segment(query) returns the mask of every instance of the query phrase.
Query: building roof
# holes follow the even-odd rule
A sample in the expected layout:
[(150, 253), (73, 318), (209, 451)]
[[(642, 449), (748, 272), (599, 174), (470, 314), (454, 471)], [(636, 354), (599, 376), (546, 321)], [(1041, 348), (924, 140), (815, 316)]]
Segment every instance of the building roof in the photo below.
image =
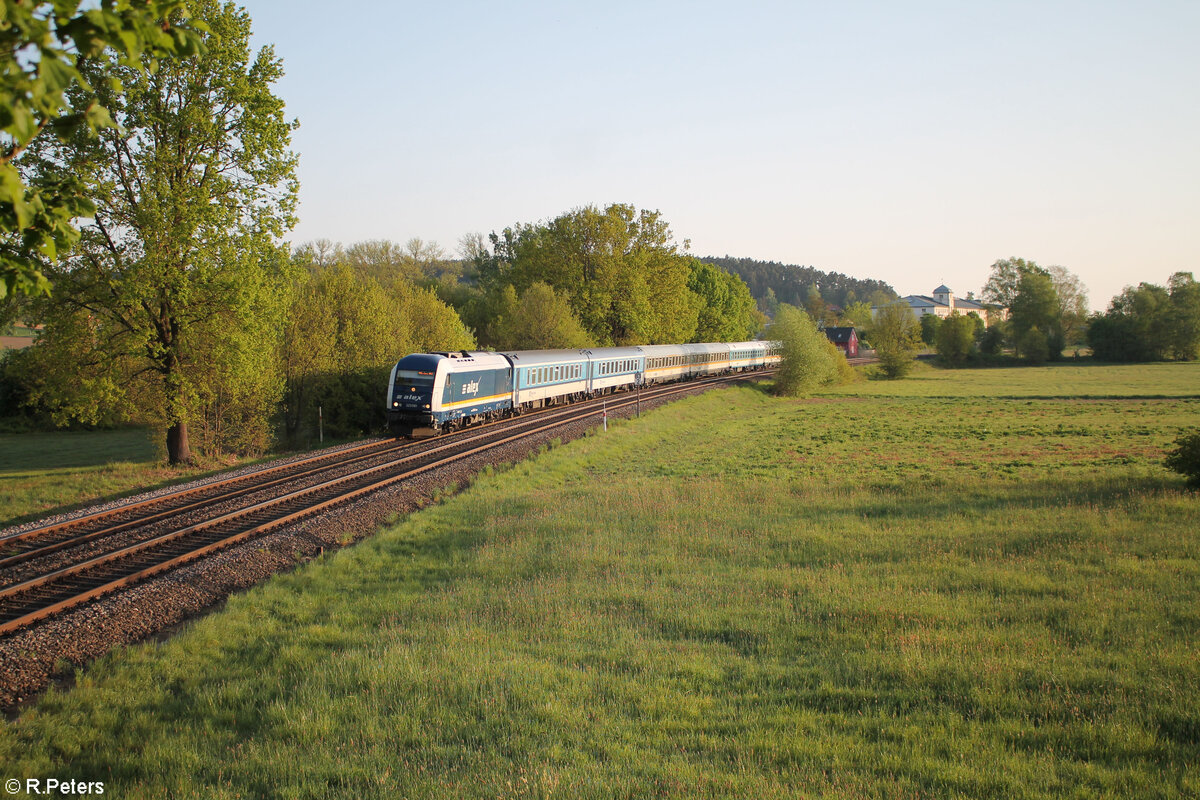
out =
[(856, 338), (855, 328), (851, 327), (826, 327), (825, 332), (828, 339), (836, 344), (840, 344), (849, 343), (852, 339)]
[(933, 290), (935, 295), (938, 294), (953, 294), (953, 292), (950, 288), (943, 284)]
[(947, 307), (947, 304), (926, 296), (914, 295), (899, 298), (914, 307)]

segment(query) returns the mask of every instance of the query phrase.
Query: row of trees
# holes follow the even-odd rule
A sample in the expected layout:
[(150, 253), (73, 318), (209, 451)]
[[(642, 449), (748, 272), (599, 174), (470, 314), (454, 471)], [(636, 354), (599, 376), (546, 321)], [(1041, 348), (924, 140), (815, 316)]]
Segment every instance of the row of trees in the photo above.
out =
[[(297, 188), (290, 136), (296, 126), (271, 88), (283, 71), (270, 46), (250, 52), (250, 17), (232, 4), (195, 0), (189, 37), (173, 50), (80, 48), (76, 84), (63, 90), (72, 109), (103, 108), (111, 124), (65, 126), (52, 136), (22, 138), (16, 167), (30, 188), (70, 179), (93, 200), (68, 206), (90, 214), (70, 253), (38, 251), (35, 272), (6, 271), (4, 314), (44, 326), (36, 345), (6, 360), (4, 395), (40, 409), (56, 423), (138, 421), (161, 426), (170, 462), (188, 462), (195, 447), (207, 453), (263, 450), (276, 432), (291, 440), (303, 439), (320, 406), (331, 434), (351, 434), (370, 429), (381, 415), (378, 400), (390, 365), (400, 354), (420, 350), (562, 347), (751, 338), (763, 321), (741, 279), (681, 252), (660, 214), (623, 205), (579, 208), (547, 223), (515, 226), (498, 235), (465, 237), (461, 259), (450, 259), (435, 243), (371, 241), (342, 247), (320, 240), (290, 253), (280, 240), (293, 223)], [(23, 234), (3, 240), (10, 256)], [(35, 291), (51, 281), (54, 293)]]
[[(455, 286), (441, 280), (442, 292), (479, 336), (481, 345), (502, 348), (529, 346), (630, 345), (751, 338), (763, 321), (745, 284), (737, 277), (692, 257), (675, 244), (670, 227), (657, 211), (639, 210), (628, 204), (612, 204), (602, 209), (592, 206), (575, 209), (545, 223), (517, 224), (487, 238), (466, 239), (464, 276)], [(535, 312), (560, 321), (561, 336), (544, 331), (532, 340), (527, 334), (536, 324)]]
[(1112, 301), (1106, 314), (1093, 316), (1088, 327), (1087, 338), (1095, 357), (1109, 361), (1193, 360), (1200, 357), (1200, 284), (1195, 281), (1191, 273), (1179, 272), (1171, 276), (1167, 287), (1144, 283), (1126, 289)]

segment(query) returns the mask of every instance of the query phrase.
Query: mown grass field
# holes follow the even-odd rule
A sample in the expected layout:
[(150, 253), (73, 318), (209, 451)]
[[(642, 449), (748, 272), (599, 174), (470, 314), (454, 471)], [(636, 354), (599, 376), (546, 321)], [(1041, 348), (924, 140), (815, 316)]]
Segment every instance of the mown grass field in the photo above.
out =
[(138, 428), (116, 430), (0, 434), (0, 528), (97, 500), (123, 496), (161, 485), (187, 479), (202, 473), (203, 469), (174, 469), (163, 466), (149, 430)]
[(780, 400), (748, 387), (688, 399), (478, 480), (469, 490), (398, 523), (377, 537), (249, 591), (172, 640), (111, 654), (0, 732), (0, 759), (10, 776), (102, 780), (115, 797), (928, 797), (932, 798), (1195, 797), (1200, 787), (1200, 499), (1159, 462), (1180, 427), (1200, 425), (1199, 365), (924, 372), (909, 382), (863, 382), (807, 400)]

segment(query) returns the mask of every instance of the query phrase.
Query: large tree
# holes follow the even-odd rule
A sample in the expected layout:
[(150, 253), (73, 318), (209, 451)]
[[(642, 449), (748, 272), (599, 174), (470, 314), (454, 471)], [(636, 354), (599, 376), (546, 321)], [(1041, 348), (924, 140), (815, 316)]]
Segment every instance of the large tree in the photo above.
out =
[(935, 335), (934, 343), (938, 354), (944, 363), (954, 366), (961, 366), (970, 355), (974, 347), (976, 331), (975, 318), (956, 313), (952, 314), (939, 325)]
[(544, 282), (535, 282), (519, 296), (511, 285), (503, 287), (494, 309), (496, 313), (489, 325), (489, 343), (498, 349), (505, 350), (572, 349), (592, 346), (594, 342), (575, 316), (566, 297)]
[(155, 56), (192, 54), (202, 47), (198, 31), (185, 23), (185, 5), (175, 0), (111, 0), (81, 8), (81, 0), (32, 1), (28, 0), (0, 0), (0, 299), (10, 295), (47, 293), (50, 285), (42, 269), (79, 239), (73, 219), (93, 212), (85, 185), (71, 171), (39, 170), (22, 155), (39, 139), (67, 140), (81, 129), (92, 131), (113, 126), (113, 121), (78, 68), (78, 60), (98, 56), (104, 49), (132, 69), (153, 68)]
[(48, 169), (67, 169), (85, 180), (97, 201), (92, 223), (85, 228), (78, 253), (54, 270), (52, 277), (61, 288), (47, 313), (47, 329), (68, 324), (93, 332), (87, 339), (94, 376), (115, 398), (46, 388), (66, 410), (82, 410), (97, 402), (128, 397), (135, 389), (150, 420), (165, 428), (167, 456), (173, 464), (190, 460), (188, 427), (213, 389), (211, 364), (223, 364), (227, 378), (259, 368), (259, 355), (275, 345), (270, 335), (241, 336), (282, 311), (278, 239), (294, 223), (296, 158), (289, 148), (294, 123), (285, 118), (283, 102), (272, 93), (272, 84), (282, 76), (282, 64), (269, 46), (250, 53), (251, 20), (244, 10), (212, 0), (195, 0), (190, 9), (210, 29), (201, 55), (161, 59), (153, 73), (129, 67), (107, 54), (87, 63), (82, 73), (120, 127), (103, 129), (97, 137), (78, 136), (43, 153)]
[(1010, 304), (1010, 328), (1017, 354), (1035, 362), (1059, 359), (1065, 342), (1062, 332), (1061, 316), (1062, 310), (1051, 274), (1034, 264), (1021, 270), (1017, 286), (1017, 291)]
[(756, 312), (755, 302), (742, 279), (710, 263), (693, 260), (687, 285), (689, 289), (701, 299), (697, 328), (693, 336), (695, 342), (728, 342), (745, 340), (752, 337), (760, 327), (761, 315)]
[(601, 343), (623, 345), (688, 341), (696, 331), (701, 299), (687, 288), (691, 259), (679, 252), (668, 225), (657, 211), (637, 210), (631, 205), (613, 204), (602, 210), (590, 205), (564, 214), (547, 223), (515, 226), (491, 237), (493, 251), (478, 258), (480, 281), (493, 294), (508, 283), (520, 294), (538, 280), (569, 296), (572, 308), (593, 340)]
[(1052, 280), (1059, 304), (1059, 320), (1063, 341), (1068, 345), (1078, 345), (1084, 342), (1088, 315), (1088, 299), (1087, 288), (1078, 277), (1063, 266), (1053, 265), (1045, 268)]
[(1110, 361), (1141, 361), (1171, 359), (1192, 360), (1200, 356), (1200, 284), (1195, 281), (1191, 273), (1180, 272), (1172, 275), (1167, 288), (1147, 283), (1127, 288), (1113, 299), (1106, 314), (1092, 317), (1088, 330), (1088, 342), (1097, 358)]
[[(985, 300), (1008, 309), (1010, 314), (1007, 329), (1016, 352), (1036, 361), (1059, 358), (1065, 342), (1064, 328), (1075, 332), (1082, 323), (1078, 316), (1086, 311), (1086, 290), (1074, 275), (1062, 267), (1042, 268), (1035, 262), (1019, 258), (998, 260), (992, 266), (992, 273), (983, 291)], [(1059, 297), (1058, 285), (1063, 287), (1065, 297)], [(1064, 318), (1070, 315), (1070, 319), (1064, 327)]]

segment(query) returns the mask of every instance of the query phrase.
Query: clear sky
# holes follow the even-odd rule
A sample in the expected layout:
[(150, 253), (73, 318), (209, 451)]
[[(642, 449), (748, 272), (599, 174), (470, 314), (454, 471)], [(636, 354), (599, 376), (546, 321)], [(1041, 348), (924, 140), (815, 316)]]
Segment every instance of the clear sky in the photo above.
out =
[(1068, 267), (1088, 285), (1092, 307), (1102, 309), (1127, 283), (1164, 283), (1175, 270), (1200, 272), (1200, 4), (1195, 0), (943, 2), (655, 2), (427, 2), (244, 0), (259, 45), (273, 43), (288, 75), (275, 87), (301, 125), (293, 144), (300, 156), (301, 208), (292, 242), (431, 239), (453, 254), (461, 235), (550, 219), (575, 207), (621, 202), (661, 211), (679, 241), (690, 238), (692, 253), (769, 259), (888, 281), (902, 294), (927, 293), (943, 281), (960, 294), (981, 289), (995, 260), (1012, 256)]

